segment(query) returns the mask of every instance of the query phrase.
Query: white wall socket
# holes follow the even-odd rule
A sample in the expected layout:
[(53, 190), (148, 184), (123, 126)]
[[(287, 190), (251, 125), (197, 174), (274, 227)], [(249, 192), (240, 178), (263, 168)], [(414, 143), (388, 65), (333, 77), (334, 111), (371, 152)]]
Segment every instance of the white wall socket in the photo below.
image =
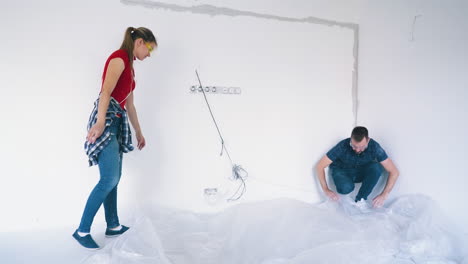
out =
[(204, 86), (202, 87), (198, 85), (191, 85), (189, 89), (190, 93), (201, 93), (203, 92), (213, 94), (241, 94), (241, 88), (237, 87), (233, 87), (213, 86)]

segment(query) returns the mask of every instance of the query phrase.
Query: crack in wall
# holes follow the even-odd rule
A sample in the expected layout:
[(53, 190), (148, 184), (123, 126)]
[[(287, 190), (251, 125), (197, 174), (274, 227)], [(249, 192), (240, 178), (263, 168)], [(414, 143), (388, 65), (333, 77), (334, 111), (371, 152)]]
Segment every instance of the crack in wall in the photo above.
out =
[(358, 114), (358, 58), (359, 36), (359, 24), (341, 22), (332, 20), (328, 20), (314, 17), (297, 18), (280, 16), (260, 13), (210, 5), (205, 4), (201, 5), (185, 6), (174, 4), (170, 4), (156, 1), (140, 0), (121, 0), (121, 3), (128, 5), (138, 5), (146, 8), (161, 9), (178, 12), (190, 12), (196, 14), (200, 14), (212, 16), (229, 16), (233, 17), (240, 16), (252, 17), (264, 19), (275, 20), (285, 22), (291, 22), (308, 23), (329, 26), (337, 26), (353, 30), (354, 36), (353, 53), (354, 61), (352, 73), (352, 89), (351, 93), (352, 101), (352, 109), (354, 120), (354, 126), (357, 126)]

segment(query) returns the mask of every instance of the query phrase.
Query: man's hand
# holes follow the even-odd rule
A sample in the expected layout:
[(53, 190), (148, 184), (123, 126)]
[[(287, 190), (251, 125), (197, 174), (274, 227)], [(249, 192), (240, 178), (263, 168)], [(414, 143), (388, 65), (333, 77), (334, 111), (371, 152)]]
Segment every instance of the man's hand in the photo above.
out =
[(328, 188), (327, 183), (325, 177), (325, 168), (329, 166), (332, 162), (325, 154), (316, 166), (317, 174), (322, 189), (327, 197), (334, 201), (338, 201), (339, 200), (339, 196)]
[(328, 198), (329, 196), (329, 198), (334, 201), (338, 201), (339, 199), (339, 198), (338, 194), (337, 194), (329, 189), (327, 190), (324, 191), (324, 192)]
[(383, 206), (384, 202), (387, 198), (388, 195), (393, 188), (394, 185), (396, 181), (399, 176), (399, 172), (395, 165), (390, 158), (388, 158), (380, 163), (382, 164), (382, 165), (389, 174), (385, 187), (381, 194), (374, 198), (373, 201), (373, 206), (375, 207), (379, 207)]
[(144, 148), (146, 144), (145, 138), (144, 137), (141, 132), (140, 133), (136, 133), (137, 145), (138, 149), (140, 150)]
[(373, 199), (373, 207), (378, 208), (378, 207), (382, 207), (384, 203), (387, 198), (387, 194), (381, 193), (383, 194), (381, 194), (377, 196)]

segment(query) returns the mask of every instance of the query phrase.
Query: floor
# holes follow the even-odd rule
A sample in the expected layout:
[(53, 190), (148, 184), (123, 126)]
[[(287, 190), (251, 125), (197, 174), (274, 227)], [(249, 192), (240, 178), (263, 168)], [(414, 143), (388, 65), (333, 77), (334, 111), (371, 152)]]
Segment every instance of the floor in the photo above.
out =
[(128, 232), (117, 238), (105, 238), (103, 232), (97, 232), (104, 229), (103, 223), (96, 223), (93, 227), (93, 237), (102, 248), (97, 251), (89, 251), (81, 248), (71, 236), (74, 228), (17, 233), (0, 233), (0, 263), (65, 263), (69, 264), (78, 263), (109, 263), (218, 264), (243, 263), (264, 264), (357, 263), (387, 264), (428, 263), (434, 264), (468, 263), (468, 237), (451, 224), (449, 219), (442, 215), (435, 204), (429, 197), (418, 195), (410, 195), (398, 198), (385, 208), (375, 209), (368, 204), (356, 204), (344, 195), (338, 203), (329, 201), (319, 204), (311, 204), (289, 199), (279, 199), (260, 202), (239, 204), (217, 214), (199, 214), (155, 206), (147, 206), (133, 216), (128, 224), (132, 227)]

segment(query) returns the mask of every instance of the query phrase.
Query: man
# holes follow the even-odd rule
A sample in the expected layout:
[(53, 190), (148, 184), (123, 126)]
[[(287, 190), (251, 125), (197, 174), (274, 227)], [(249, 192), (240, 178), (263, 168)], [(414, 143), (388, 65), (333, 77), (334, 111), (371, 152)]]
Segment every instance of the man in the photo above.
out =
[(322, 188), (325, 194), (330, 198), (335, 201), (339, 200), (339, 196), (328, 187), (325, 177), (325, 168), (330, 165), (329, 171), (334, 182), (338, 193), (343, 194), (348, 194), (353, 191), (357, 182), (362, 182), (361, 187), (354, 201), (358, 202), (362, 199), (367, 200), (369, 194), (371, 193), (383, 171), (383, 167), (389, 174), (388, 179), (385, 187), (381, 194), (380, 194), (373, 199), (373, 207), (381, 207), (384, 203), (393, 187), (399, 175), (398, 171), (391, 159), (387, 155), (384, 150), (377, 142), (368, 136), (368, 131), (365, 127), (359, 126), (352, 130), (351, 137), (343, 140), (334, 147), (321, 159), (317, 165), (317, 173)]

